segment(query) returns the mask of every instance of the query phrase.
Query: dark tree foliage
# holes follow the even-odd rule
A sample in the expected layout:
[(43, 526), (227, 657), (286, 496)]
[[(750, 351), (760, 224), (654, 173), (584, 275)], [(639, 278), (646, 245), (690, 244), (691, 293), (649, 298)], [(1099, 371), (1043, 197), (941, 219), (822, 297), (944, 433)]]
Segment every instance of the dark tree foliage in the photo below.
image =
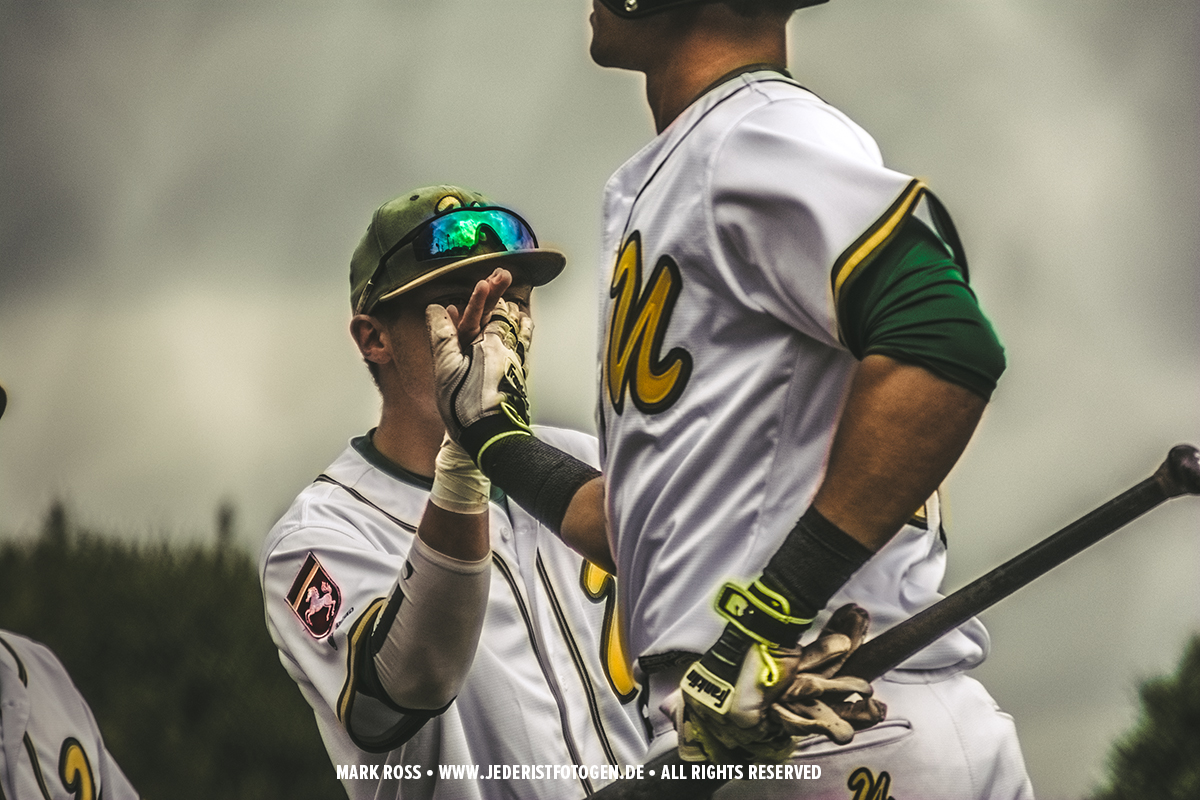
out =
[(1093, 800), (1195, 800), (1200, 797), (1200, 635), (1190, 641), (1176, 674), (1149, 680), (1142, 685), (1140, 691), (1142, 706), (1140, 718), (1135, 728), (1117, 742), (1109, 758), (1109, 776), (1107, 785)]
[(50, 509), (42, 536), (32, 543), (0, 545), (0, 627), (42, 642), (56, 653), (91, 707), (110, 751), (145, 800), (345, 798), (319, 737), (311, 710), (282, 666), (266, 629), (255, 566), (248, 554), (231, 548), (232, 510), (224, 507), (218, 515), (221, 547), (139, 546), (72, 529), (61, 502)]

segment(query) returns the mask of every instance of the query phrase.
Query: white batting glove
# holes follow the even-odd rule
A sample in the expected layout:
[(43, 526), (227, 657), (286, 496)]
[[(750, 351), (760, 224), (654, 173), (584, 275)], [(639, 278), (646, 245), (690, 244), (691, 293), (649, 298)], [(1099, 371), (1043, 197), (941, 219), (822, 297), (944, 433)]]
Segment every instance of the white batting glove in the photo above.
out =
[(425, 309), (434, 362), (435, 385), (438, 407), (450, 437), (461, 445), (476, 464), (491, 443), (506, 436), (531, 434), (528, 400), (523, 360), (532, 336), (532, 319), (501, 299), (481, 333), (466, 352), (460, 349), (457, 331), (444, 308), (433, 304)]

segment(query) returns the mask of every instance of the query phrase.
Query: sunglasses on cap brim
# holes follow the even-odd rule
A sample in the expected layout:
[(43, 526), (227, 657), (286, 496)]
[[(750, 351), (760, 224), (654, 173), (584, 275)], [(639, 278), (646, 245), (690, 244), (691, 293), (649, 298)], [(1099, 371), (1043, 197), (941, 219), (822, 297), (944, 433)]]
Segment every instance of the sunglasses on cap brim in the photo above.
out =
[(406, 234), (382, 255), (357, 304), (356, 313), (362, 313), (375, 282), (391, 257), (405, 247), (411, 245), (417, 262), (435, 259), (471, 257), (488, 254), (538, 249), (538, 241), (532, 229), (522, 217), (509, 209), (495, 206), (477, 206), (456, 209), (425, 221)]

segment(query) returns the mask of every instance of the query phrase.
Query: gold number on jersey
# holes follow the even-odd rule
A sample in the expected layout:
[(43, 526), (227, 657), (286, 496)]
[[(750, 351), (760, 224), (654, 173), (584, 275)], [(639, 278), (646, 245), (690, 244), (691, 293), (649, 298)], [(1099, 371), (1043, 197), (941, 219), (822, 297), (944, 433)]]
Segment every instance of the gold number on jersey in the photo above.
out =
[(585, 560), (581, 574), (581, 585), (587, 597), (593, 602), (605, 602), (605, 613), (600, 648), (600, 655), (606, 677), (613, 691), (624, 704), (637, 695), (638, 686), (633, 677), (622, 628), (617, 611), (617, 588), (615, 579), (608, 572)]
[(610, 297), (614, 300), (607, 333), (605, 379), (609, 399), (615, 412), (622, 413), (626, 387), (635, 406), (643, 413), (652, 414), (666, 410), (677, 400), (688, 382), (692, 367), (692, 358), (684, 348), (674, 347), (663, 358), (659, 355), (671, 316), (682, 289), (682, 278), (679, 268), (670, 257), (662, 255), (642, 290), (642, 260), (640, 234), (635, 230), (624, 244), (618, 257), (610, 289)]
[(847, 788), (855, 791), (852, 800), (895, 800), (890, 796), (891, 777), (888, 772), (882, 771), (877, 778), (868, 767), (860, 767), (852, 773), (847, 782)]
[(89, 759), (81, 744), (75, 738), (67, 738), (63, 743), (60, 751), (59, 768), (59, 776), (65, 789), (77, 800), (96, 800), (95, 781)]

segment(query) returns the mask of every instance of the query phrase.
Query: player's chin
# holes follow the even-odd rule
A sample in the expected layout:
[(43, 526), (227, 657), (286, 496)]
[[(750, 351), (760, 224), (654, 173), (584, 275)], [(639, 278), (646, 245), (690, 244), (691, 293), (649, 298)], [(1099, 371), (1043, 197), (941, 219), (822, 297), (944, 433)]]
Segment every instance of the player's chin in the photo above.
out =
[(600, 37), (593, 35), (589, 49), (589, 52), (593, 62), (602, 67), (609, 68), (631, 68), (621, 56), (620, 50), (607, 43)]

